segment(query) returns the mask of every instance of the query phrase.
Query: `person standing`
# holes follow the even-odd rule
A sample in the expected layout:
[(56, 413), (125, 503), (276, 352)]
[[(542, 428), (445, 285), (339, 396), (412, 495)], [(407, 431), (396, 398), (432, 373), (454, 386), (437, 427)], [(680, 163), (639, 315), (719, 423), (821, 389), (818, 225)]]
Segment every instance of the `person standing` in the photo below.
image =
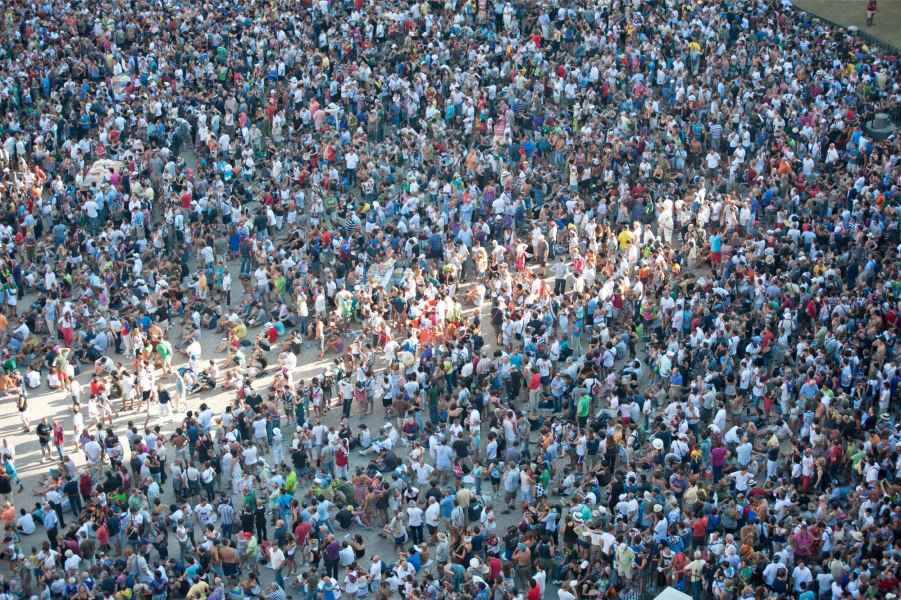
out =
[(50, 443), (52, 430), (46, 418), (42, 418), (41, 423), (37, 426), (36, 431), (39, 440), (41, 452), (41, 464), (45, 463), (52, 458), (50, 447)]
[(875, 14), (878, 10), (877, 5), (877, 0), (869, 0), (867, 4), (866, 10), (867, 16), (867, 26), (871, 28), (874, 24), (874, 18)]

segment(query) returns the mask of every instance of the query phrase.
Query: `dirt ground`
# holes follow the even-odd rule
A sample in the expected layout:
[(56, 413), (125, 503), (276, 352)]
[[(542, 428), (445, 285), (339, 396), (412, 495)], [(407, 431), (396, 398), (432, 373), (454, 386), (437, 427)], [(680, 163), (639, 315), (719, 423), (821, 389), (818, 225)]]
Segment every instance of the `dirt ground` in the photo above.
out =
[(794, 5), (815, 15), (823, 17), (844, 26), (856, 26), (862, 31), (866, 31), (872, 35), (901, 49), (901, 0), (878, 0), (878, 11), (875, 16), (874, 27), (866, 28), (866, 12), (867, 0), (793, 0)]

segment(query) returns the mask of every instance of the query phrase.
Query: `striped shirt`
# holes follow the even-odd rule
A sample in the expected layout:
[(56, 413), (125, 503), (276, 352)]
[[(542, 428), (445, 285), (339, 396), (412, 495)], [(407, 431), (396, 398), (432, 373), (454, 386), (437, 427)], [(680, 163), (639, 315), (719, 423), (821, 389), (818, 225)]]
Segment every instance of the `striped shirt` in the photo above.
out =
[(715, 123), (709, 127), (709, 132), (712, 139), (717, 140), (721, 138), (723, 130), (723, 126), (718, 123)]

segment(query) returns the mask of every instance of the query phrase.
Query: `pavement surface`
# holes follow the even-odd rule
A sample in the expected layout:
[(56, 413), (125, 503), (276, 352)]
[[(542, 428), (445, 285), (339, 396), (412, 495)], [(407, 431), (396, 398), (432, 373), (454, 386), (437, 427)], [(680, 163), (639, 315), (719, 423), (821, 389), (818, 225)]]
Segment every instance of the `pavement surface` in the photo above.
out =
[[(74, 447), (72, 403), (68, 392), (48, 389), (45, 371), (42, 386), (29, 391), (30, 434), (23, 430), (13, 395), (8, 394), (0, 399), (0, 434), (16, 451), (16, 467), (25, 489), (12, 495), (16, 508), (33, 508), (35, 502), (43, 500), (43, 495), (35, 492), (52, 467), (58, 468), (59, 463), (42, 463), (39, 442), (34, 429), (43, 417), (60, 422), (66, 429), (65, 450), (79, 467), (85, 464), (84, 453)], [(319, 360), (318, 347), (305, 340), (294, 374), (294, 381), (307, 380), (322, 373), (337, 355), (333, 353), (326, 353), (323, 360)], [(368, 565), (369, 557), (376, 552), (387, 564), (393, 564), (395, 556), (393, 540), (379, 538), (380, 526), (366, 532), (355, 522), (349, 531), (338, 533), (361, 534), (367, 546), (367, 555), (360, 564)], [(147, 411), (121, 411), (121, 400), (115, 399), (112, 404), (121, 414), (114, 422), (113, 430), (123, 441), (127, 423), (131, 420), (141, 431), (148, 417), (150, 428), (158, 424), (158, 410), (155, 404)], [(219, 415), (235, 398), (235, 390), (223, 391), (219, 389), (188, 396), (187, 410), (196, 409), (204, 402)], [(214, 353), (222, 340), (222, 334), (203, 330), (201, 363), (214, 359), (221, 365), (227, 355)], [(377, 406), (374, 413), (362, 420), (357, 417), (355, 408), (350, 420), (352, 429), (365, 422), (374, 437), (385, 421), (381, 407)], [(499, 533), (520, 522), (521, 513), (502, 514), (502, 498), (494, 504)], [(254, 389), (265, 390), (272, 380), (281, 342), (281, 337), (268, 355), (270, 367), (266, 376), (255, 382)], [(39, 548), (46, 539), (45, 529), (39, 525), (36, 534), (21, 537), (21, 548), (27, 556), (32, 546)], [(343, 413), (339, 404), (333, 407), (323, 420), (325, 425), (338, 427)], [(176, 413), (174, 422), (163, 422), (163, 435), (167, 439), (182, 422), (185, 413)], [(368, 464), (371, 457), (360, 456), (356, 450), (351, 450), (349, 472), (353, 473), (356, 466)], [(182, 319), (176, 316), (168, 335), (175, 346), (182, 325)], [(163, 486), (161, 498), (167, 504), (175, 501), (170, 478)], [(286, 461), (290, 461), (290, 441), (293, 431), (283, 426)], [(87, 390), (93, 365), (85, 364), (83, 374), (77, 378)], [(274, 579), (271, 569), (260, 568), (260, 581), (264, 587)], [(487, 350), (492, 351), (494, 344), (494, 336), (482, 326)], [(173, 360), (173, 370), (187, 363), (187, 358), (176, 351)], [(238, 280), (240, 261), (228, 261), (234, 282)], [(178, 545), (174, 535), (170, 535), (170, 556), (178, 558)], [(165, 388), (175, 395), (175, 378), (161, 379)], [(299, 485), (296, 498), (308, 497), (309, 486), (304, 482)], [(130, 366), (131, 359), (115, 354), (111, 348), (106, 354)], [(394, 450), (399, 458), (406, 459), (408, 449), (398, 445)], [(489, 303), (480, 307), (483, 323), (487, 323)], [(471, 281), (458, 287), (458, 294), (464, 297)], [(249, 329), (248, 338), (252, 340), (262, 329), (258, 327)], [(273, 454), (261, 452), (261, 456), (271, 465)], [(470, 305), (464, 307), (465, 314), (470, 315), (477, 308)], [(236, 506), (240, 506), (243, 496), (232, 496)], [(6, 564), (1, 563), (0, 572), (10, 574)], [(151, 565), (159, 557), (154, 550), (150, 558)], [(375, 369), (382, 370), (386, 365), (380, 359)], [(175, 454), (170, 445), (168, 451), (170, 463)], [(128, 464), (130, 453), (126, 447), (124, 463)], [(222, 485), (231, 491), (226, 477)], [(554, 594), (549, 581), (547, 594)], [(351, 330), (347, 339), (352, 342), (354, 336)], [(488, 443), (483, 433), (482, 448)], [(32, 302), (34, 297), (26, 297), (25, 302)], [(199, 537), (201, 529), (197, 525), (195, 529)], [(68, 517), (67, 526), (74, 522)], [(237, 288), (232, 295), (236, 301)], [(488, 496), (486, 502), (494, 500)]]

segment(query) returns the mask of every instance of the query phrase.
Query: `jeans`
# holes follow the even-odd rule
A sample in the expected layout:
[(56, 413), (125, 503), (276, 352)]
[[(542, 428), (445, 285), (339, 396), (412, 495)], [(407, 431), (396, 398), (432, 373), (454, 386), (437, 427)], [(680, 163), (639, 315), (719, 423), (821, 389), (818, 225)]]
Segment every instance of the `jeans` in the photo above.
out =
[(429, 409), (430, 419), (433, 424), (437, 425), (439, 420), (439, 416), (438, 405), (428, 404)]
[(553, 400), (554, 412), (557, 413), (561, 413), (563, 409), (562, 402), (562, 396), (552, 395)]
[(83, 509), (83, 506), (80, 498), (78, 494), (73, 496), (68, 496), (70, 502), (70, 506), (73, 514), (77, 517), (79, 516)]
[(205, 483), (205, 489), (207, 496), (208, 501), (212, 503), (215, 497), (215, 480)]
[(252, 271), (252, 263), (250, 258), (242, 258), (240, 266), (240, 274), (245, 275), (250, 275)]
[(319, 525), (321, 526), (323, 525), (327, 527), (329, 533), (334, 534), (334, 530), (332, 525), (330, 519), (320, 520)]

